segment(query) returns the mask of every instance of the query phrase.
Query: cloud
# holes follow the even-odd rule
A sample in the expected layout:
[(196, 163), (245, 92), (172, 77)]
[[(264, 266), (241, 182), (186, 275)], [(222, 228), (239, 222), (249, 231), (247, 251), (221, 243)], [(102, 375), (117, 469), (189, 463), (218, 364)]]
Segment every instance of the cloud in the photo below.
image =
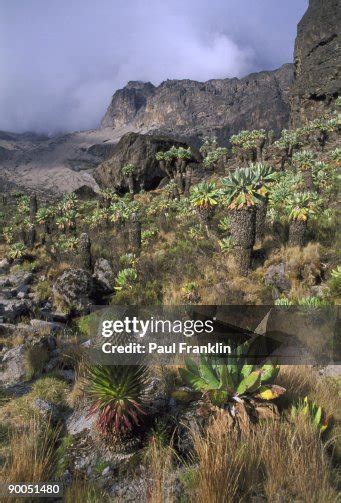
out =
[[(53, 134), (63, 131), (70, 131), (97, 127), (114, 91), (130, 80), (144, 80), (158, 84), (167, 78), (204, 80), (245, 75), (252, 71), (274, 68), (291, 60), (296, 23), (306, 8), (307, 0), (288, 0), (285, 9), (271, 0), (249, 0), (142, 0), (60, 0), (54, 3), (43, 0), (0, 0), (0, 129), (20, 132), (28, 130)], [(273, 29), (277, 21), (278, 29)]]

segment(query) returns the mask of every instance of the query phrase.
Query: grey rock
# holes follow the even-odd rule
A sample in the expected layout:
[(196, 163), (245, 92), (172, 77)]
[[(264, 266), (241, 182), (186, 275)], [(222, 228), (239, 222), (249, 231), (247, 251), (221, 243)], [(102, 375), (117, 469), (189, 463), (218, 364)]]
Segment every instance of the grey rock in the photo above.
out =
[(14, 321), (21, 316), (27, 315), (31, 312), (33, 305), (31, 301), (27, 299), (19, 299), (15, 300), (5, 299), (0, 299), (0, 317), (4, 318), (4, 320), (10, 321)]
[(336, 378), (339, 378), (341, 375), (341, 365), (333, 365), (331, 364), (319, 370), (319, 375)]
[(87, 432), (92, 428), (96, 420), (96, 415), (88, 416), (89, 412), (89, 408), (85, 407), (85, 408), (79, 410), (75, 410), (72, 415), (67, 418), (66, 423), (66, 427), (69, 434), (74, 436), (82, 433)]
[(280, 263), (282, 264), (274, 265), (270, 266), (267, 270), (264, 277), (265, 284), (272, 287), (274, 290), (274, 294), (275, 298), (278, 298), (279, 294), (290, 291), (291, 287), (291, 283), (290, 279), (286, 276), (285, 263)]
[(21, 380), (25, 377), (25, 361), (24, 357), (25, 353), (25, 345), (20, 345), (16, 347), (9, 350), (3, 355), (2, 362), (0, 366), (0, 383), (14, 384)]
[(19, 272), (11, 273), (8, 277), (8, 279), (11, 285), (17, 287), (15, 288), (19, 288), (24, 285), (28, 285), (32, 283), (34, 279), (34, 275), (31, 273), (24, 271), (17, 271)]
[(111, 468), (110, 466), (106, 466), (108, 467), (104, 468), (101, 474), (104, 477), (110, 474), (111, 472)]
[(0, 288), (4, 288), (12, 286), (11, 285), (11, 283), (8, 277), (4, 277), (0, 278)]
[(26, 297), (30, 291), (30, 286), (25, 284), (23, 284), (16, 288), (16, 293), (19, 298), (20, 295), (24, 295)]
[(95, 264), (93, 278), (98, 286), (106, 293), (110, 293), (114, 291), (115, 281), (115, 274), (111, 265), (109, 261), (105, 259), (101, 258), (96, 261)]
[(75, 372), (71, 370), (60, 369), (59, 374), (61, 377), (63, 379), (69, 383), (73, 383), (75, 379)]
[(44, 368), (44, 372), (47, 373), (51, 372), (57, 367), (59, 362), (59, 358), (58, 357), (54, 357), (56, 358), (53, 358), (46, 364)]
[(42, 309), (41, 313), (45, 320), (51, 322), (55, 322), (63, 324), (67, 323), (69, 319), (69, 315), (65, 313), (54, 311), (45, 310), (45, 306), (43, 311)]
[(93, 283), (89, 274), (85, 271), (81, 269), (72, 269), (67, 271), (66, 271), (58, 278), (53, 287), (53, 292), (54, 302), (58, 304), (62, 304), (64, 308), (69, 311), (75, 311), (79, 313), (87, 311), (91, 303), (90, 301), (90, 297), (93, 291)]

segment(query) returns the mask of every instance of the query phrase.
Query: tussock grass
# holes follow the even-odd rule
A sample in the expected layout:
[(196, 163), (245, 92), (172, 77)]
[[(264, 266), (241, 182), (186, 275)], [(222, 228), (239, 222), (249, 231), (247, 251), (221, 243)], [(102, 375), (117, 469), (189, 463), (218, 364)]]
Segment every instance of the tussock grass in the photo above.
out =
[(332, 471), (326, 448), (319, 437), (317, 431), (309, 422), (301, 420), (294, 423), (281, 421), (265, 422), (256, 428), (241, 442), (233, 432), (229, 431), (227, 422), (223, 415), (215, 419), (204, 434), (193, 429), (193, 437), (196, 469), (192, 475), (192, 493), (188, 495), (192, 502), (235, 503), (249, 500), (252, 495), (262, 495), (268, 501), (298, 501), (319, 503), (337, 501), (337, 493), (332, 484), (331, 476)]
[(251, 435), (246, 445), (239, 443), (236, 433), (230, 430), (227, 416), (221, 415), (208, 426), (207, 432), (201, 432), (197, 429), (193, 429), (192, 434), (194, 449), (194, 463), (196, 467), (193, 477), (190, 501), (201, 503), (229, 503), (240, 501), (242, 497), (246, 497), (250, 491), (255, 490), (258, 482), (257, 477), (260, 472), (260, 461), (257, 442), (253, 441)]
[(287, 501), (298, 501), (319, 503), (324, 502), (337, 502), (337, 493), (331, 484), (331, 467), (325, 447), (319, 438), (316, 429), (312, 424), (304, 420), (298, 420), (294, 424), (284, 423), (270, 423), (261, 429), (257, 438), (260, 448), (264, 478), (264, 492), (269, 501), (276, 501), (283, 495)]
[(151, 439), (145, 453), (145, 461), (148, 468), (148, 480), (146, 486), (146, 498), (149, 503), (161, 503), (173, 501), (172, 492), (174, 479), (173, 462), (175, 458), (175, 452), (171, 445), (165, 445), (159, 437), (155, 435)]
[(58, 439), (59, 431), (51, 428), (48, 422), (43, 422), (37, 417), (33, 417), (25, 426), (23, 429), (17, 429), (12, 432), (9, 439), (10, 454), (8, 459), (0, 473), (1, 480), (6, 482), (10, 481), (14, 483), (22, 482), (33, 483), (47, 481), (53, 479), (55, 463), (55, 445)]

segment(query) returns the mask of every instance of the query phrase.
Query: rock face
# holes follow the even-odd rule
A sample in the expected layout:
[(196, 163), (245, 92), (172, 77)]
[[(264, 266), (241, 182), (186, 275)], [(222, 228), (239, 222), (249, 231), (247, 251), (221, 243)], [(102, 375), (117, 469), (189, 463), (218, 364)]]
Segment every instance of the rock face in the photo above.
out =
[[(185, 143), (161, 136), (145, 135), (134, 133), (129, 133), (124, 135), (114, 149), (113, 153), (111, 158), (100, 165), (94, 172), (94, 177), (100, 186), (111, 187), (115, 187), (121, 190), (128, 190), (128, 186), (127, 181), (121, 172), (121, 168), (129, 162), (134, 164), (137, 169), (134, 182), (137, 190), (141, 188), (151, 189), (156, 188), (161, 180), (165, 177), (165, 173), (160, 168), (155, 156), (158, 151), (167, 151), (172, 145), (181, 146), (187, 146)], [(194, 150), (195, 160), (200, 160), (200, 154)]]
[(339, 0), (309, 0), (309, 7), (298, 26), (294, 57), (295, 63), (295, 72), (296, 76), (291, 99), (291, 123), (293, 127), (297, 127), (333, 108), (333, 104), (339, 93), (341, 88), (340, 71), (341, 55), (340, 38), (341, 8)]
[(200, 137), (207, 134), (215, 134), (222, 142), (227, 141), (227, 137), (243, 129), (263, 128), (272, 129), (277, 133), (289, 124), (289, 96), (293, 78), (293, 65), (288, 64), (275, 71), (255, 73), (243, 78), (215, 79), (203, 83), (189, 80), (169, 80), (156, 87), (149, 83), (129, 82), (127, 86), (114, 94), (110, 105), (101, 123), (101, 127), (121, 128), (130, 125), (132, 130), (145, 131), (152, 131), (180, 136), (197, 145)]

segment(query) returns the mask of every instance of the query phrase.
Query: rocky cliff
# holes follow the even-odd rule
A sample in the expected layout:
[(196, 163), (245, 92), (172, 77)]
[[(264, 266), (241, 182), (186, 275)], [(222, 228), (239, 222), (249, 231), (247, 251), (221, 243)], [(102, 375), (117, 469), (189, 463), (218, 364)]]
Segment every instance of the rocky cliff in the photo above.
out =
[(294, 57), (296, 78), (293, 88), (291, 102), (291, 123), (293, 127), (299, 126), (321, 114), (332, 109), (333, 103), (341, 90), (340, 70), (341, 58), (340, 36), (341, 16), (341, 5), (340, 0), (309, 0), (309, 7), (298, 26)]
[(215, 79), (203, 83), (189, 80), (169, 80), (156, 87), (150, 83), (132, 82), (114, 94), (109, 107), (101, 123), (101, 127), (129, 127), (135, 131), (148, 132), (152, 131), (179, 136), (194, 144), (198, 144), (198, 139), (207, 134), (215, 134), (221, 141), (226, 143), (228, 136), (244, 129), (261, 128), (272, 129), (277, 133), (289, 124), (289, 100), (290, 90), (293, 80), (293, 65), (288, 64), (275, 71), (255, 73), (243, 78)]

